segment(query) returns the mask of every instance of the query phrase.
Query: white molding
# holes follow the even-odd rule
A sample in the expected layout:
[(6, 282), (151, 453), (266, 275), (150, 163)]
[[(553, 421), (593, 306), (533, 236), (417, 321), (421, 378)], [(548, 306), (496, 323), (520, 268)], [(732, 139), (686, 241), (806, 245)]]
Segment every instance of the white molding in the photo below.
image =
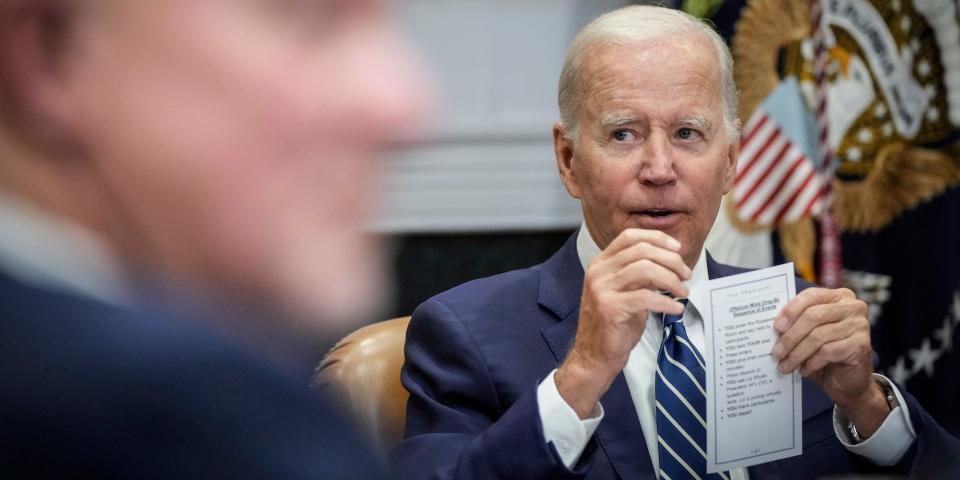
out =
[(462, 143), (434, 144), (407, 153), (387, 162), (379, 217), (372, 226), (375, 231), (391, 233), (531, 230), (572, 228), (579, 225), (581, 217), (579, 203), (567, 194), (558, 177), (552, 153), (552, 143), (545, 141), (495, 142), (466, 145)]

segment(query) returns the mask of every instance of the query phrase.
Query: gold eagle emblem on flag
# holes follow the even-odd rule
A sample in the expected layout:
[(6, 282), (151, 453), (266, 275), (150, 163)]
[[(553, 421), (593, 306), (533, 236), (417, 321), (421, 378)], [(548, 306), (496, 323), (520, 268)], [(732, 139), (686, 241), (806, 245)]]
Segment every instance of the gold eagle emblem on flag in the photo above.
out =
[[(834, 156), (835, 168), (829, 179), (817, 175), (811, 160), (817, 156), (813, 68), (814, 56), (809, 0), (754, 0), (747, 3), (737, 23), (732, 48), (735, 59), (735, 79), (741, 92), (739, 110), (744, 123), (741, 140), (741, 155), (735, 185), (726, 204), (730, 223), (745, 232), (778, 228), (782, 250), (808, 279), (813, 277), (816, 237), (813, 217), (831, 207), (840, 231), (867, 232), (880, 230), (904, 211), (936, 196), (949, 187), (960, 184), (960, 14), (953, 0), (829, 0), (822, 3), (826, 22), (827, 106), (822, 113), (829, 122), (827, 141)], [(820, 198), (822, 182), (830, 182), (831, 199)]]

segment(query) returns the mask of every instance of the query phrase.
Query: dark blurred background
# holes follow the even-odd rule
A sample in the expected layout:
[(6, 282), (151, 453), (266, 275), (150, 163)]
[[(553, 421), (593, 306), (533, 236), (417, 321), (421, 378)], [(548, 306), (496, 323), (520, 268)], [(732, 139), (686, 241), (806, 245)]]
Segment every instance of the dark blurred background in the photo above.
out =
[(409, 315), (422, 302), (432, 296), (467, 281), (537, 264), (547, 260), (567, 239), (574, 230), (550, 230), (552, 231), (455, 234), (411, 234), (396, 237), (396, 249), (392, 264), (394, 281), (397, 289), (395, 304), (391, 311), (390, 317)]

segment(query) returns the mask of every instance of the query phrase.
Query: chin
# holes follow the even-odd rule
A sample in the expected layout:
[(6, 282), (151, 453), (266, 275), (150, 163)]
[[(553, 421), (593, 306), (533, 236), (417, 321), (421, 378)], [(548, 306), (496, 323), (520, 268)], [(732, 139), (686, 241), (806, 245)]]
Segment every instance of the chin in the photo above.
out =
[(383, 315), (388, 291), (384, 265), (384, 256), (378, 242), (367, 238), (355, 238), (350, 242), (340, 242), (340, 248), (314, 246), (308, 251), (300, 254), (287, 256), (285, 269), (280, 272), (281, 280), (277, 286), (276, 297), (282, 309), (290, 314), (298, 328), (329, 335), (342, 335)]

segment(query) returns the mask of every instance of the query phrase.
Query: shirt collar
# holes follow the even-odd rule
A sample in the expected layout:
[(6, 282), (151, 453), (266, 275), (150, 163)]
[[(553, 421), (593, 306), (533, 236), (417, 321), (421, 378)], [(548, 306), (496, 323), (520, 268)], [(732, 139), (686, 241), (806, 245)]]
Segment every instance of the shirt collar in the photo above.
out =
[(18, 280), (38, 287), (65, 290), (116, 305), (127, 305), (130, 298), (126, 285), (123, 267), (102, 239), (90, 230), (47, 212), (25, 201), (0, 192), (0, 254), (0, 269)]
[[(578, 257), (585, 271), (601, 251), (589, 231), (585, 222), (581, 226), (578, 233), (576, 242)], [(709, 276), (705, 249), (702, 247), (698, 259), (692, 271), (691, 278), (683, 283), (691, 293), (696, 286), (701, 284), (709, 280)], [(691, 306), (694, 302), (690, 300)]]

